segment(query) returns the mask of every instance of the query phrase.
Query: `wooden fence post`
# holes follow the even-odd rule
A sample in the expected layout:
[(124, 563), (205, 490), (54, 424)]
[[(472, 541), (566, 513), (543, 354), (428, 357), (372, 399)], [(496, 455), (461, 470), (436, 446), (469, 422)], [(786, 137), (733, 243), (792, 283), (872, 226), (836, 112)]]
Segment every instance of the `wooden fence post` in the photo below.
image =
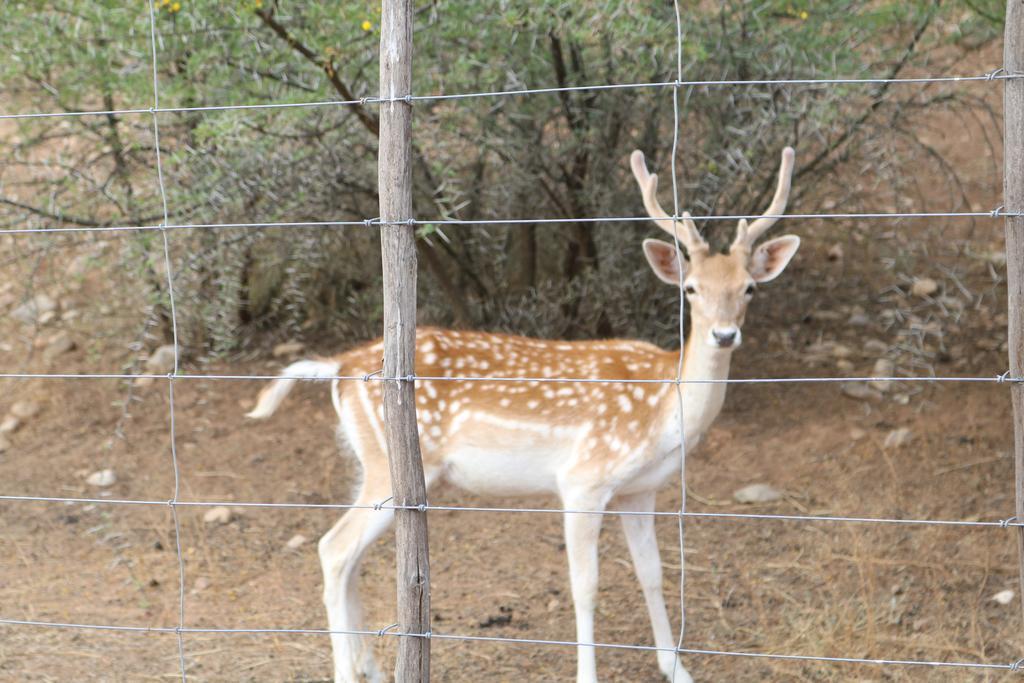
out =
[[(1008, 215), (1005, 219), (1009, 329), (1008, 336), (1010, 378), (1024, 378), (1024, 217)], [(1010, 214), (1024, 210), (1024, 79), (1004, 79), (1004, 210)], [(1004, 68), (1007, 75), (1024, 73), (1024, 0), (1008, 0), (1005, 21), (1004, 48)], [(1009, 386), (1012, 397), (1015, 440), (1015, 513), (1017, 522), (1024, 522), (1024, 384), (1015, 381)], [(1024, 527), (1017, 527), (1021, 604), (1024, 612)]]
[[(380, 59), (380, 99), (380, 125), (378, 174), (383, 272), (384, 316), (384, 378), (400, 378), (414, 375), (417, 264), (414, 225), (387, 224), (412, 218), (411, 102), (399, 99), (411, 94), (412, 30), (412, 0), (382, 0)], [(392, 482), (393, 499), (395, 506), (416, 506), (426, 504), (426, 490), (418, 437), (413, 381), (384, 380), (385, 431)], [(429, 634), (429, 562), (426, 511), (399, 509), (395, 511), (396, 535), (398, 629), (403, 633)], [(401, 636), (399, 642), (395, 679), (398, 683), (424, 683), (429, 681), (430, 637)]]

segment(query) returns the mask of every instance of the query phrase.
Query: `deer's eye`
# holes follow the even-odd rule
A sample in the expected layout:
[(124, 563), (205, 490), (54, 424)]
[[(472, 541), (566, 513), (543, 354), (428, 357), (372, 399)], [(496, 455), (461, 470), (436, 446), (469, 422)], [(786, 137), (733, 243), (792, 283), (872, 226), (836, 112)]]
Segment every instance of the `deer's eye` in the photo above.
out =
[(693, 295), (697, 292), (696, 291), (695, 287), (691, 284), (687, 284), (684, 288), (684, 292), (688, 295)]
[(754, 284), (751, 284), (746, 287), (745, 294), (748, 296), (752, 296), (755, 292), (756, 288)]

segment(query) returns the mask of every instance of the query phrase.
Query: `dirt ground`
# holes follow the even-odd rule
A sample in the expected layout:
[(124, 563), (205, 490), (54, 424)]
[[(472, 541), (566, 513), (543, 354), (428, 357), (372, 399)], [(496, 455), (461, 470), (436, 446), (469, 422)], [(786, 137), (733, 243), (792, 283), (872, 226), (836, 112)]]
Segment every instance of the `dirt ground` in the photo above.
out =
[[(1017, 587), (1015, 531), (999, 528), (689, 518), (686, 522), (686, 647), (740, 652), (1009, 664), (1024, 656), (1018, 595), (1005, 606), (991, 597)], [(849, 398), (834, 384), (732, 385), (722, 415), (687, 464), (690, 511), (993, 521), (1013, 515), (1012, 429), (1008, 385), (959, 383), (896, 385), (877, 402)], [(879, 357), (891, 358), (900, 375), (994, 376), (1006, 369), (1003, 265), (1000, 260), (1002, 220), (954, 221), (791, 222), (785, 227), (806, 237), (803, 250), (785, 276), (759, 293), (734, 360), (734, 378), (868, 375)], [(0, 500), (0, 618), (172, 628), (178, 620), (178, 575), (174, 530), (168, 507)], [(0, 495), (168, 500), (174, 491), (166, 381), (140, 390), (125, 410), (126, 384), (118, 380), (1, 380), (0, 414), (18, 400), (35, 400), (42, 409), (10, 437), (11, 447), (0, 456)], [(241, 417), (262, 384), (243, 380), (176, 380), (175, 431), (182, 501), (341, 503), (349, 501), (358, 471), (334, 449), (332, 409), (324, 385), (301, 386), (272, 420), (252, 424)], [(431, 512), (432, 616), (438, 633), (560, 640), (575, 639), (559, 515)], [(337, 517), (329, 510), (243, 508), (222, 526), (203, 523), (204, 507), (179, 509), (189, 627), (324, 629), (315, 541)], [(60, 317), (41, 327), (24, 326), (6, 314), (31, 293), (12, 267), (0, 273), (0, 293), (12, 294), (0, 323), (0, 368), (4, 372), (120, 372), (137, 315), (106, 298), (116, 288), (88, 269), (69, 286), (63, 269), (78, 253), (66, 250), (37, 264), (41, 281), (60, 285)], [(0, 681), (159, 681), (179, 678), (174, 634), (0, 625)], [(326, 681), (330, 672), (329, 639), (320, 634), (188, 634), (184, 641), (190, 681)], [(698, 681), (999, 681), (1015, 675), (1007, 671), (832, 663), (695, 655), (683, 659)], [(435, 640), (432, 664), (436, 681), (571, 681), (576, 657), (567, 647)], [(596, 638), (603, 643), (651, 644), (647, 614), (617, 522), (609, 517), (601, 541), (601, 578)], [(998, 159), (974, 152), (979, 131), (941, 114), (933, 119), (935, 141), (961, 158), (967, 193), (986, 209), (998, 203)], [(393, 542), (386, 537), (369, 553), (361, 575), (368, 629), (393, 623)], [(601, 649), (597, 661), (603, 681), (661, 681), (653, 654)], [(678, 629), (679, 545), (675, 519), (658, 520), (668, 600)], [(433, 503), (466, 506), (554, 507), (553, 499), (480, 499), (443, 485), (431, 494)], [(279, 370), (281, 362), (262, 359), (186, 365), (187, 374), (263, 374)], [(777, 502), (742, 506), (732, 492), (751, 483), (768, 483), (786, 494)], [(34, 343), (64, 329), (77, 348), (49, 358)], [(940, 290), (928, 298), (909, 294), (912, 277), (934, 277)], [(102, 491), (85, 483), (88, 474), (110, 467), (118, 482)], [(385, 668), (392, 665), (396, 639), (384, 637), (374, 645)], [(677, 509), (679, 493), (671, 486), (659, 495), (659, 510)], [(312, 340), (312, 351), (334, 351), (355, 341)], [(892, 432), (908, 428), (908, 442), (885, 446)], [(80, 253), (101, 254), (105, 242), (81, 244)], [(930, 210), (948, 209), (948, 196), (931, 197)], [(295, 550), (285, 545), (297, 533), (310, 540)]]

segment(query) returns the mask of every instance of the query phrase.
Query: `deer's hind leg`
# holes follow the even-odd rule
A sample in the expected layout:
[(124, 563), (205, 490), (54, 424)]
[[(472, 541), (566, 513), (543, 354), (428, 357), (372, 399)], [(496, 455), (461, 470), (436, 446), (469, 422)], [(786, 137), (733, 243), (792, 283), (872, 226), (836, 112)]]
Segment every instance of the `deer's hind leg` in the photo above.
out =
[(334, 405), (339, 418), (338, 443), (357, 457), (362, 467), (362, 482), (352, 507), (319, 541), (319, 555), (324, 581), (324, 602), (328, 617), (333, 653), (335, 683), (381, 682), (385, 680), (374, 659), (371, 640), (367, 636), (351, 633), (368, 630), (363, 621), (361, 601), (358, 588), (359, 566), (365, 551), (392, 525), (394, 510), (375, 506), (388, 500), (391, 495), (391, 482), (382, 427), (379, 402), (379, 388), (372, 397), (366, 386), (358, 385), (355, 391), (347, 394), (344, 401), (335, 393)]
[[(331, 631), (361, 631), (367, 628), (363, 622), (361, 601), (358, 588), (359, 566), (363, 555), (369, 546), (389, 528), (395, 514), (389, 509), (369, 509), (355, 508), (349, 510), (319, 541), (319, 554), (324, 580), (324, 602)], [(381, 682), (385, 680), (373, 657), (371, 640), (366, 636), (344, 633), (331, 633), (336, 683)], [(354, 504), (371, 506), (386, 500), (391, 494), (390, 479), (387, 475), (387, 464), (383, 462), (383, 476), (376, 470), (368, 471)]]

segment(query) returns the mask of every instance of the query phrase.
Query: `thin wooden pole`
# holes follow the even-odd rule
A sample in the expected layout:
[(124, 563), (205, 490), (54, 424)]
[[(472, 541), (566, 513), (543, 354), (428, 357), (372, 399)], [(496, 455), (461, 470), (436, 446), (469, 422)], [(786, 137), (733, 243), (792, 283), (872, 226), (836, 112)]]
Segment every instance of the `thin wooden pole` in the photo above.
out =
[[(387, 101), (380, 104), (379, 167), (378, 171), (380, 215), (383, 222), (412, 219), (411, 103), (394, 99), (411, 95), (412, 31), (412, 0), (382, 0), (380, 59), (380, 98)], [(417, 259), (413, 225), (381, 225), (384, 307), (384, 377), (399, 378), (414, 375)], [(388, 450), (394, 503), (399, 506), (426, 505), (426, 489), (418, 437), (413, 381), (384, 381), (385, 436)], [(426, 511), (399, 509), (395, 511), (396, 541), (398, 627), (402, 633), (429, 634), (429, 561)], [(430, 637), (400, 637), (395, 679), (399, 683), (424, 683), (429, 681)]]
[[(1024, 217), (1008, 215), (1005, 219), (1005, 233), (1007, 261), (1009, 370), (1012, 378), (1024, 378)], [(1024, 79), (1006, 79), (1004, 84), (1004, 209), (1008, 212), (1021, 212), (1024, 208)], [(1004, 68), (1007, 74), (1024, 73), (1024, 0), (1008, 0), (1005, 21), (1004, 48)], [(1018, 522), (1024, 521), (1024, 384), (1015, 381), (1009, 386), (1012, 398), (1015, 439), (1015, 515)], [(1017, 527), (1021, 606), (1024, 614), (1024, 527)]]

